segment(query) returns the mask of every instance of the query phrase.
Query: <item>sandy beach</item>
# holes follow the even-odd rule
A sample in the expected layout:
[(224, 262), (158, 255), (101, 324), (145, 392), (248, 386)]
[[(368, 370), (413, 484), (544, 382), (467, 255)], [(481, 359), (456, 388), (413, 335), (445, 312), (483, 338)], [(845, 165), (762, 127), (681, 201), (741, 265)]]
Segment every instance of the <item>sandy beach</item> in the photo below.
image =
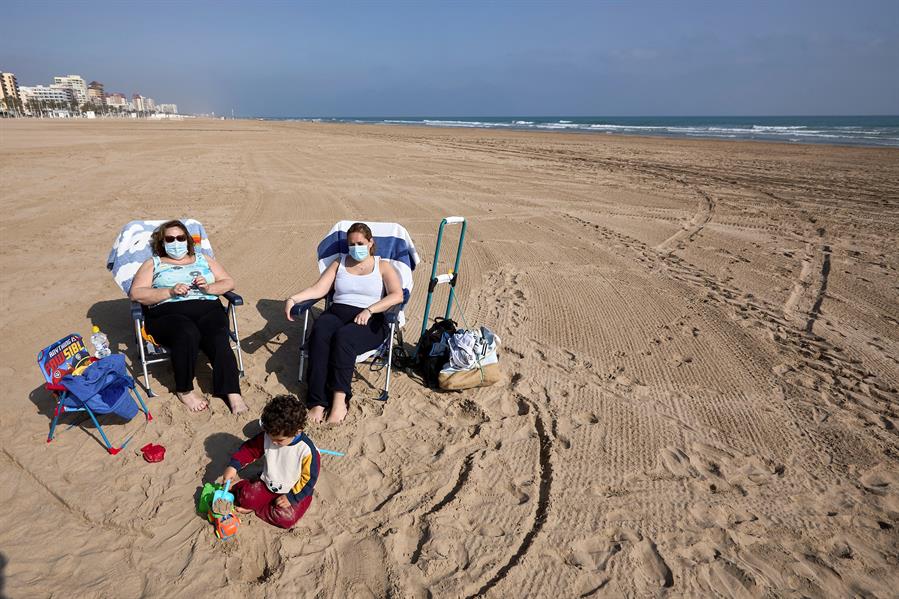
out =
[[(275, 122), (190, 120), (170, 122), (0, 121), (0, 355), (0, 499), (5, 515), (0, 531), (0, 595), (12, 597), (526, 597), (891, 597), (899, 584), (899, 152), (887, 149), (452, 129)], [(316, 279), (315, 245), (338, 219), (397, 221), (408, 228), (423, 259), (408, 310), (407, 343), (418, 338), (439, 219), (456, 213), (470, 219), (457, 293), (468, 324), (489, 326), (500, 335), (504, 383), (458, 394), (430, 391), (404, 372), (395, 373), (389, 403), (375, 402), (383, 374), (361, 371), (347, 423), (338, 427), (313, 426), (307, 431), (318, 447), (345, 452), (345, 457), (325, 456), (312, 507), (294, 530), (284, 532), (248, 516), (234, 541), (222, 543), (194, 509), (198, 487), (220, 475), (232, 451), (258, 428), (255, 420), (269, 396), (304, 391), (295, 379), (301, 325), (284, 320), (283, 299)], [(119, 228), (132, 218), (199, 218), (247, 304), (238, 310), (247, 370), (243, 385), (251, 415), (234, 416), (216, 399), (205, 413), (191, 414), (171, 395), (172, 374), (167, 364), (151, 369), (160, 397), (150, 400), (154, 421), (109, 424), (115, 438), (137, 430), (136, 438), (119, 456), (106, 455), (92, 426), (62, 430), (54, 443), (45, 443), (53, 406), (35, 362), (36, 351), (72, 331), (86, 335), (96, 323), (135, 364), (128, 305), (104, 265)], [(138, 448), (151, 441), (168, 449), (163, 463), (144, 463)], [(203, 365), (198, 385), (209, 392), (211, 372)]]

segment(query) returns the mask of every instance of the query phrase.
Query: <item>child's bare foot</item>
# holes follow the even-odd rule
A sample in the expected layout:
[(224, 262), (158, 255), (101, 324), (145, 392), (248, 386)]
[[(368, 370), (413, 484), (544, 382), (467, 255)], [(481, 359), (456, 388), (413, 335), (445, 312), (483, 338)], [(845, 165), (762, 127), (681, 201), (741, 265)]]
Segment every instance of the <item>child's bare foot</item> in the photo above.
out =
[(233, 506), (233, 510), (241, 514), (248, 514), (253, 512), (253, 510), (237, 506)]
[(308, 411), (307, 418), (312, 422), (319, 423), (323, 422), (325, 410), (323, 406), (315, 406)]
[(184, 393), (176, 393), (176, 395), (181, 402), (192, 412), (199, 412), (204, 410), (208, 407), (208, 403), (203, 398), (199, 396), (193, 391), (191, 391)]
[(227, 395), (227, 400), (232, 413), (235, 414), (239, 414), (248, 410), (248, 407), (244, 401), (241, 395), (236, 393), (232, 393)]
[(339, 424), (344, 420), (348, 412), (348, 407), (344, 398), (339, 401), (333, 401), (327, 421), (330, 424)]

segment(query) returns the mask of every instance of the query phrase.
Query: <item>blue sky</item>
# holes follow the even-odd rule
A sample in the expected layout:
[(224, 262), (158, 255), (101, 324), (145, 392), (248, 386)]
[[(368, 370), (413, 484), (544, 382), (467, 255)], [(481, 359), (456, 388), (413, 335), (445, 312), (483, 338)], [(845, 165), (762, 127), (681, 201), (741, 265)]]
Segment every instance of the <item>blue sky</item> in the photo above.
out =
[(713, 115), (899, 114), (899, 0), (812, 1), (558, 2), (192, 2), (54, 2), (2, 0), (4, 32), (0, 39), (0, 69), (15, 72), (21, 86), (52, 82), (53, 75), (76, 74), (103, 82), (108, 90), (142, 94), (163, 102), (174, 102), (183, 111), (262, 116)]

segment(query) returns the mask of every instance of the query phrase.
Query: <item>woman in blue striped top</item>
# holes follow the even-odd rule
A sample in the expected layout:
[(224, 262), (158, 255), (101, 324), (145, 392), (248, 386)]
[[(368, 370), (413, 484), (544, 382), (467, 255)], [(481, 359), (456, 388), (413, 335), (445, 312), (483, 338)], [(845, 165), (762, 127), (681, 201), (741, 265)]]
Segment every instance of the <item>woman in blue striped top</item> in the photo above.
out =
[(234, 413), (246, 411), (247, 407), (241, 396), (237, 363), (230, 344), (227, 314), (218, 296), (234, 289), (234, 281), (217, 261), (195, 250), (194, 240), (182, 222), (174, 220), (165, 223), (155, 230), (151, 239), (154, 256), (142, 264), (134, 277), (129, 298), (146, 306), (146, 331), (158, 343), (169, 349), (174, 370), (177, 396), (192, 411), (202, 411), (208, 407), (206, 400), (194, 392), (193, 384), (195, 364), (201, 349), (209, 358), (213, 371), (213, 394), (225, 399)]

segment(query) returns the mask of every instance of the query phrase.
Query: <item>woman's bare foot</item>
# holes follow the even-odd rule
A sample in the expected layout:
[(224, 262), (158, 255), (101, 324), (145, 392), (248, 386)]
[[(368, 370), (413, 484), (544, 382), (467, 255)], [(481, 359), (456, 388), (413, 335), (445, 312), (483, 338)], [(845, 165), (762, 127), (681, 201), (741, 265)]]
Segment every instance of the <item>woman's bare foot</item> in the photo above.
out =
[(307, 417), (310, 422), (319, 423), (323, 422), (325, 410), (323, 406), (314, 406), (313, 408), (309, 409)]
[(241, 514), (246, 514), (253, 513), (253, 510), (241, 507), (235, 505), (233, 509), (237, 512)]
[(191, 391), (184, 393), (176, 393), (176, 395), (181, 402), (192, 412), (199, 412), (204, 410), (208, 407), (208, 403), (203, 398), (199, 396), (193, 391)]
[(232, 393), (227, 395), (227, 401), (231, 410), (232, 414), (239, 414), (248, 410), (248, 407), (244, 401), (241, 395), (236, 393)]
[(345, 393), (337, 392), (334, 397), (328, 418), (326, 423), (333, 424), (339, 424), (344, 420), (348, 412), (348, 408)]

